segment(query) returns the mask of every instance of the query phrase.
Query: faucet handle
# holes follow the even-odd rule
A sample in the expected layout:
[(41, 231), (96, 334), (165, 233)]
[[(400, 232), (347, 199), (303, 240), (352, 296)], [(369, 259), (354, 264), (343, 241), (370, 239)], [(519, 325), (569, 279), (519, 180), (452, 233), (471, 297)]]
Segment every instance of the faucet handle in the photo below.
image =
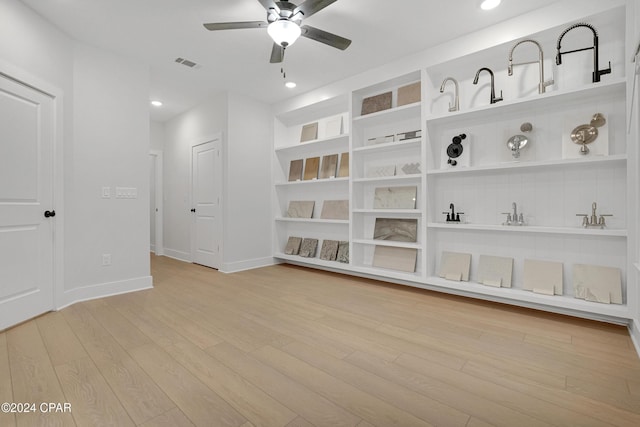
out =
[(582, 227), (586, 228), (589, 224), (589, 220), (588, 219), (589, 215), (587, 214), (576, 214), (576, 216), (582, 216), (583, 218), (582, 223)]
[(507, 215), (506, 220), (502, 225), (511, 225), (513, 221), (512, 220), (511, 213), (509, 212), (504, 212), (500, 214), (502, 214)]
[(498, 101), (503, 101), (503, 94), (501, 89), (500, 93), (500, 97), (496, 98), (494, 97), (493, 99), (493, 103), (500, 102)]
[(606, 222), (604, 217), (609, 217), (614, 216), (611, 214), (600, 214), (599, 216), (598, 225), (602, 228), (604, 228), (606, 226)]

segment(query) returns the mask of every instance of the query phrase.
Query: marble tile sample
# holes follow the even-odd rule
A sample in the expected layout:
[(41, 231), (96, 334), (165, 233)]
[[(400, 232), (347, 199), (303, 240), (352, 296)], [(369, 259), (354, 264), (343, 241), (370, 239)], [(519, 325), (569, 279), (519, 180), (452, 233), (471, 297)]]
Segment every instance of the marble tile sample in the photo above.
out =
[(319, 178), (322, 179), (335, 178), (337, 173), (338, 158), (338, 154), (333, 154), (331, 155), (327, 155), (323, 156), (322, 161), (322, 165)]
[(401, 187), (380, 187), (375, 189), (374, 202), (374, 209), (416, 209), (416, 204), (417, 186), (403, 186)]
[(367, 167), (366, 178), (375, 178), (382, 177), (395, 176), (396, 165), (383, 165), (381, 166), (371, 166)]
[(343, 117), (339, 116), (334, 118), (328, 119), (325, 124), (325, 135), (327, 138), (343, 134)]
[(459, 253), (443, 251), (441, 257), (439, 276), (448, 280), (465, 281), (469, 281), (469, 276), (471, 260), (471, 254), (463, 253)]
[(318, 239), (308, 238), (303, 238), (300, 249), (299, 254), (302, 257), (314, 258), (315, 257), (318, 244)]
[(563, 263), (559, 262), (525, 259), (523, 273), (523, 289), (532, 291), (538, 293), (549, 295), (562, 295), (563, 289)]
[(340, 241), (338, 246), (338, 250), (336, 259), (338, 262), (345, 263), (349, 263), (349, 242), (347, 241)]
[(386, 135), (384, 136), (375, 137), (367, 139), (367, 145), (374, 145), (384, 143), (394, 142), (396, 136), (392, 135)]
[(302, 180), (303, 176), (303, 159), (299, 159), (290, 161), (290, 167), (288, 180), (289, 182), (298, 181)]
[(407, 272), (415, 272), (416, 268), (417, 254), (417, 249), (411, 248), (406, 248), (383, 246), (376, 246), (374, 251), (373, 262), (373, 267), (384, 268)]
[(288, 239), (284, 252), (287, 255), (298, 255), (300, 248), (302, 240), (302, 238), (298, 237), (290, 236)]
[(318, 138), (318, 122), (314, 122), (314, 123), (307, 124), (302, 127), (300, 142), (304, 142), (314, 140)]
[(396, 134), (395, 140), (398, 141), (402, 141), (412, 139), (420, 138), (422, 134), (421, 130), (415, 130), (413, 131), (403, 132)]
[(407, 242), (417, 242), (417, 233), (418, 229), (417, 224), (417, 219), (389, 218), (376, 218), (373, 238), (376, 240), (385, 240)]
[(317, 179), (318, 177), (320, 161), (320, 157), (314, 157), (310, 158), (305, 159), (304, 180), (310, 180)]
[(487, 286), (502, 287), (510, 288), (512, 283), (513, 262), (513, 258), (484, 255), (480, 255), (478, 271), (478, 282)]
[(287, 216), (290, 218), (312, 218), (315, 202), (316, 201), (290, 201), (287, 212)]
[(324, 200), (321, 213), (321, 219), (326, 219), (349, 220), (349, 199), (346, 200)]
[(421, 174), (421, 167), (420, 162), (412, 162), (408, 163), (403, 163), (396, 165), (396, 175), (410, 175)]
[(573, 277), (574, 297), (596, 302), (622, 304), (622, 292), (621, 273), (619, 268), (593, 265), (578, 264), (573, 265)]
[(398, 96), (397, 105), (400, 106), (415, 103), (421, 101), (421, 84), (419, 81), (414, 83), (398, 88)]
[(349, 154), (350, 153), (346, 152), (341, 154), (339, 170), (338, 171), (337, 177), (349, 177)]
[(339, 241), (335, 240), (327, 240), (325, 239), (322, 244), (320, 255), (320, 259), (325, 260), (331, 261), (335, 261), (337, 256)]
[(364, 115), (372, 113), (389, 109), (392, 107), (392, 92), (388, 92), (373, 96), (363, 99), (362, 104), (361, 115)]

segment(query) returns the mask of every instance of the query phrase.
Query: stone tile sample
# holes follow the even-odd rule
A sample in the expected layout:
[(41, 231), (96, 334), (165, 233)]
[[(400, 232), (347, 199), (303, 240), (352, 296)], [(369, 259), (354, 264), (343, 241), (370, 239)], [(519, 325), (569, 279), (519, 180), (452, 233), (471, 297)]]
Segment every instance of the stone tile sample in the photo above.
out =
[(325, 239), (322, 244), (320, 255), (320, 259), (325, 260), (331, 261), (335, 261), (337, 256), (339, 241), (333, 240), (327, 240)]
[(347, 241), (340, 241), (338, 246), (338, 250), (336, 259), (338, 262), (345, 263), (349, 263), (349, 242)]
[(407, 242), (417, 242), (417, 233), (418, 229), (417, 224), (417, 219), (389, 218), (376, 218), (373, 238), (377, 240), (385, 240)]
[(313, 258), (315, 257), (318, 244), (318, 239), (308, 238), (304, 238), (302, 241), (299, 253), (300, 257), (306, 257)]
[(300, 142), (304, 142), (314, 140), (318, 138), (318, 124), (319, 123), (315, 122), (313, 123), (307, 124), (302, 127)]
[(366, 178), (372, 178), (383, 177), (394, 176), (396, 167), (395, 165), (383, 165), (381, 166), (371, 166), (367, 167)]
[(374, 145), (383, 143), (387, 143), (394, 142), (395, 140), (395, 135), (387, 135), (383, 136), (375, 137), (367, 139), (367, 145)]
[(315, 202), (316, 201), (290, 201), (287, 212), (287, 216), (290, 218), (312, 218)]
[(288, 181), (291, 182), (302, 180), (303, 176), (303, 159), (298, 159), (290, 161), (290, 165)]
[(489, 286), (510, 288), (512, 283), (513, 258), (484, 255), (480, 255), (478, 271), (478, 283), (479, 283)]
[(448, 280), (465, 281), (469, 281), (469, 276), (471, 260), (471, 254), (463, 253), (459, 253), (443, 251), (441, 257), (439, 276)]
[(392, 107), (392, 92), (388, 92), (373, 96), (363, 99), (361, 113), (361, 115), (364, 115), (372, 113), (389, 109)]
[(312, 157), (305, 160), (304, 180), (310, 180), (317, 179), (319, 170), (320, 161), (320, 157)]
[(300, 248), (302, 240), (302, 238), (298, 237), (290, 236), (288, 239), (284, 252), (287, 255), (298, 255)]
[(319, 178), (322, 179), (335, 178), (337, 171), (338, 158), (338, 154), (329, 155), (323, 156), (322, 161), (322, 165)]
[(416, 268), (417, 254), (417, 249), (411, 248), (406, 248), (383, 246), (376, 246), (374, 251), (373, 262), (373, 267), (384, 268), (406, 272), (415, 272)]
[(349, 154), (350, 153), (346, 152), (341, 154), (339, 170), (338, 171), (337, 177), (348, 177), (349, 175)]
[(559, 262), (525, 259), (523, 273), (523, 289), (532, 291), (538, 293), (550, 295), (562, 295), (563, 289), (563, 264)]
[(328, 119), (325, 124), (325, 135), (327, 138), (340, 135), (343, 133), (343, 117), (339, 116), (334, 118)]
[(422, 134), (422, 130), (412, 130), (414, 131), (409, 131), (398, 133), (396, 134), (395, 139), (397, 141), (403, 141), (413, 139), (421, 138)]
[(325, 200), (322, 207), (321, 216), (322, 219), (326, 219), (349, 220), (349, 200)]
[(622, 292), (621, 273), (619, 268), (593, 265), (575, 264), (573, 267), (573, 277), (574, 297), (596, 302), (622, 304)]
[(416, 209), (417, 186), (402, 186), (400, 187), (380, 187), (375, 189), (374, 202), (374, 209)]
[(421, 167), (420, 162), (414, 162), (410, 163), (403, 163), (396, 165), (396, 175), (410, 175), (421, 174)]
[(421, 101), (421, 82), (416, 82), (411, 84), (398, 88), (398, 96), (397, 105), (400, 106), (415, 103)]

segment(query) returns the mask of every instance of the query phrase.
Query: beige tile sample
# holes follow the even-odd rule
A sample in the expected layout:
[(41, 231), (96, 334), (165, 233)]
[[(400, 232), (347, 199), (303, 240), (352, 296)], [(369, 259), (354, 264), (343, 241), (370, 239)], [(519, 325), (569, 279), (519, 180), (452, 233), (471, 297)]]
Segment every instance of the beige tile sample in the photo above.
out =
[(579, 264), (573, 265), (573, 279), (574, 297), (596, 302), (622, 304), (622, 292), (621, 273), (619, 268), (593, 265)]
[(361, 115), (364, 115), (372, 113), (389, 109), (392, 107), (392, 92), (388, 92), (373, 96), (363, 99), (361, 113)]
[(523, 289), (532, 291), (538, 293), (550, 295), (562, 295), (563, 289), (563, 264), (559, 262), (525, 259), (523, 273)]
[(302, 240), (302, 238), (298, 237), (290, 236), (288, 239), (284, 252), (285, 254), (290, 255), (298, 255), (300, 248)]
[(320, 255), (320, 259), (325, 260), (331, 261), (335, 261), (337, 256), (339, 241), (335, 240), (327, 240), (325, 239), (322, 244)]
[(322, 160), (322, 164), (319, 178), (322, 179), (335, 178), (337, 172), (338, 158), (338, 154), (329, 155), (323, 156)]
[(315, 202), (316, 201), (290, 201), (287, 212), (287, 216), (290, 218), (312, 218)]
[(304, 180), (310, 180), (317, 179), (319, 170), (320, 161), (320, 157), (314, 157), (310, 158), (305, 159)]
[(349, 200), (325, 200), (322, 207), (321, 216), (322, 219), (326, 219), (349, 220)]
[(419, 81), (414, 83), (398, 88), (398, 96), (397, 105), (400, 106), (415, 103), (421, 101), (421, 84)]
[(471, 254), (442, 251), (439, 276), (449, 280), (464, 281), (469, 281), (469, 276), (471, 260)]
[(343, 132), (343, 116), (339, 116), (327, 120), (325, 124), (325, 134), (326, 138), (341, 135)]
[(401, 163), (396, 165), (396, 175), (410, 175), (421, 174), (421, 167), (420, 162), (411, 162), (407, 163)]
[(300, 257), (306, 257), (313, 258), (315, 257), (318, 243), (318, 239), (308, 238), (304, 238), (302, 241), (299, 253)]
[(314, 122), (314, 123), (307, 124), (302, 127), (300, 142), (304, 142), (314, 140), (318, 138), (318, 122)]
[(395, 172), (396, 166), (394, 165), (382, 165), (380, 166), (371, 166), (367, 167), (366, 177), (369, 178), (386, 177), (391, 176), (395, 176)]
[(376, 246), (374, 251), (373, 262), (373, 267), (384, 268), (408, 272), (415, 272), (416, 268), (417, 254), (417, 249), (411, 248), (406, 248), (383, 246)]
[(417, 186), (402, 186), (400, 187), (380, 187), (375, 189), (374, 200), (374, 209), (416, 209)]
[(350, 153), (346, 152), (341, 154), (339, 170), (338, 171), (337, 177), (348, 177), (349, 175), (349, 154)]
[(480, 255), (478, 271), (478, 282), (487, 286), (502, 287), (510, 288), (512, 282), (513, 258), (484, 255)]
[(290, 182), (298, 181), (302, 180), (303, 176), (303, 159), (299, 159), (295, 160), (292, 160), (290, 163), (289, 175), (288, 180)]
[(349, 242), (347, 241), (340, 241), (338, 246), (338, 250), (336, 259), (338, 262), (345, 263), (349, 263)]
[(393, 218), (376, 218), (373, 238), (377, 240), (384, 240), (408, 242), (417, 242), (417, 219)]

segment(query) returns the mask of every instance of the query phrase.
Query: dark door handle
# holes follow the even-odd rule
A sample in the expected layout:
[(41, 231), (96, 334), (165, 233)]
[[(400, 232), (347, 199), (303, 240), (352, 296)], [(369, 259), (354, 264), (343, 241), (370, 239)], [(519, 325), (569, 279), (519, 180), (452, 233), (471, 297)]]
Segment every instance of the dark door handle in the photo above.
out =
[(195, 210), (197, 209), (193, 208), (192, 207), (191, 212), (195, 212), (194, 213), (197, 211)]
[(55, 217), (56, 213), (55, 214), (55, 210), (49, 211), (48, 210), (44, 212), (44, 216), (47, 218), (51, 217)]

